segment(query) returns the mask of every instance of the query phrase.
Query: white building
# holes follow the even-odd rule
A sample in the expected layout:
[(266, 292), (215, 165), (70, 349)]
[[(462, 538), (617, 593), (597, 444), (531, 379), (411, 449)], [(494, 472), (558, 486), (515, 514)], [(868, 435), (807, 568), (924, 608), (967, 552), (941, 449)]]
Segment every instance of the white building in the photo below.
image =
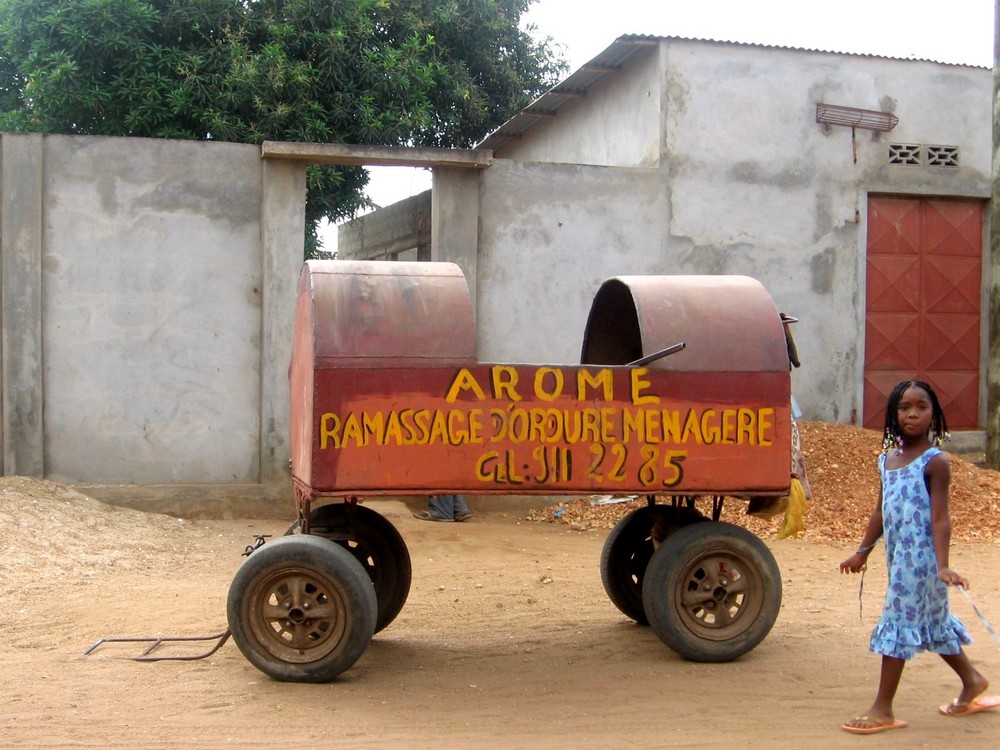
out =
[[(456, 189), (448, 172), (436, 173), (433, 211), (428, 196), (411, 200), (411, 215), (435, 214), (433, 241), (422, 257), (460, 262), (475, 290), (479, 356), (484, 361), (577, 362), (591, 299), (604, 278), (627, 274), (746, 274), (762, 280), (781, 310), (801, 318), (794, 330), (803, 365), (794, 375), (794, 388), (806, 418), (880, 427), (886, 392), (900, 379), (917, 374), (936, 386), (955, 430), (981, 430), (985, 423), (988, 225), (991, 182), (992, 76), (988, 69), (923, 61), (675, 38), (624, 36), (478, 145), (493, 152), (488, 169), (460, 172), (466, 188)], [(342, 253), (360, 227), (371, 237), (377, 218), (368, 216), (340, 232)], [(352, 257), (374, 257), (386, 246), (358, 244)], [(447, 213), (465, 226), (442, 225)]]

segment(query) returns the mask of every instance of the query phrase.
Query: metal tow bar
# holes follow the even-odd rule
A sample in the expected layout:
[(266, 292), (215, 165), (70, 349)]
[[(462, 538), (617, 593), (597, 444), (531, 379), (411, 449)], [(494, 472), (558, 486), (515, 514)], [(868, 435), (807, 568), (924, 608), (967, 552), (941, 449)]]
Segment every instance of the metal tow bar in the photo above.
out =
[[(83, 652), (82, 656), (88, 656), (105, 644), (114, 643), (147, 643), (151, 644), (139, 655), (132, 657), (122, 657), (129, 660), (141, 662), (172, 661), (192, 661), (207, 658), (220, 649), (231, 636), (231, 630), (228, 628), (220, 633), (204, 636), (150, 637), (108, 637), (100, 639)], [(205, 642), (208, 641), (217, 641), (208, 651), (194, 655), (150, 655), (160, 646), (167, 643), (192, 642)], [(262, 546), (271, 535), (267, 534), (255, 535), (255, 543), (246, 547), (242, 555), (247, 556)]]
[[(122, 657), (130, 660), (142, 662), (165, 661), (191, 661), (207, 658), (216, 652), (231, 637), (231, 632), (228, 628), (224, 631), (215, 635), (196, 637), (112, 637), (100, 639), (84, 652), (82, 656), (88, 656), (101, 646), (110, 643), (151, 643), (139, 656), (131, 657)], [(154, 650), (164, 643), (208, 641), (217, 641), (211, 649), (206, 652), (195, 655), (150, 655)]]

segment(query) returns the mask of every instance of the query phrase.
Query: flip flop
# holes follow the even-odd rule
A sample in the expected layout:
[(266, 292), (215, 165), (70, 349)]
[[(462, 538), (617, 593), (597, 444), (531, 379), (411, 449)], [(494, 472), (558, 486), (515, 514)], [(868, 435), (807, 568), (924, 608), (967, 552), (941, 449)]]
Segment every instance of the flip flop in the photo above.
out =
[(973, 714), (1000, 706), (1000, 695), (990, 695), (988, 696), (980, 696), (965, 704), (961, 704), (957, 700), (939, 707), (939, 712), (945, 716), (954, 717), (959, 717)]
[(454, 520), (457, 522), (463, 522), (467, 520), (472, 516), (471, 512), (465, 512), (455, 516)]
[(413, 513), (413, 517), (420, 520), (439, 522), (451, 522), (455, 519), (438, 517), (433, 515), (427, 511), (421, 511), (423, 512)]
[[(904, 728), (908, 725), (906, 721), (898, 720), (894, 719), (886, 722), (875, 723), (871, 726), (865, 727), (860, 727), (854, 726), (850, 723), (846, 723), (842, 725), (842, 729), (853, 734), (874, 734), (889, 730)], [(851, 721), (857, 722), (864, 721), (871, 722), (875, 721), (867, 716), (860, 716)]]

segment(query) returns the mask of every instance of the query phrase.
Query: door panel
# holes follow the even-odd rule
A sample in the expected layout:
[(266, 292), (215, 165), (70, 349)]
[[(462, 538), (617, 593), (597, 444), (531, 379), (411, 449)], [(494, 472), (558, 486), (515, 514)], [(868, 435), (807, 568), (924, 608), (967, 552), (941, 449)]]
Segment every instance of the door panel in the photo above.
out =
[(863, 425), (876, 429), (883, 428), (885, 403), (893, 387), (902, 380), (915, 377), (931, 383), (940, 398), (951, 429), (976, 429), (979, 425), (979, 404), (983, 203), (977, 201), (880, 197), (869, 199), (869, 218), (866, 275), (866, 321)]

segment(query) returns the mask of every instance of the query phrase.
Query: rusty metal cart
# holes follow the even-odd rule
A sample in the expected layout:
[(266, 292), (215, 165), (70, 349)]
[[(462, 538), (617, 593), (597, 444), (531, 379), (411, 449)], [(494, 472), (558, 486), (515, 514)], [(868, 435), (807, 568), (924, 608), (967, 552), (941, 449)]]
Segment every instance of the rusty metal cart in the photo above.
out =
[(622, 276), (604, 282), (592, 303), (579, 365), (498, 364), (477, 361), (472, 303), (461, 269), (450, 263), (308, 261), (300, 275), (291, 367), (291, 453), (298, 519), (286, 535), (250, 553), (231, 583), (226, 612), (234, 640), (253, 665), (278, 680), (318, 682), (332, 679), (355, 663), (374, 635), (397, 617), (408, 596), (411, 579), (410, 553), (396, 527), (361, 502), (366, 497), (454, 493), (477, 495), (640, 495), (648, 504), (628, 514), (608, 535), (600, 561), (601, 577), (611, 601), (628, 617), (651, 626), (661, 640), (686, 658), (703, 661), (731, 661), (752, 649), (770, 632), (781, 603), (781, 578), (773, 556), (762, 541), (742, 527), (719, 521), (724, 497), (740, 502), (785, 496), (789, 493), (791, 437), (789, 356), (781, 317), (761, 283), (743, 276)]

